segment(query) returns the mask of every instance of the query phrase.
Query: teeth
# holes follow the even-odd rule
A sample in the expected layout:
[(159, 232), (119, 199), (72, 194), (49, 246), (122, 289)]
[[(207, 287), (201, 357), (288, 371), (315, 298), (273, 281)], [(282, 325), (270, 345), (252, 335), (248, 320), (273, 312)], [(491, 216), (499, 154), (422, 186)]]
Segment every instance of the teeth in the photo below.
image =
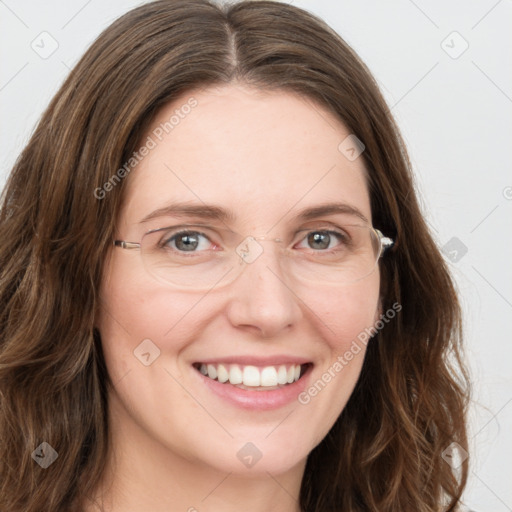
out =
[[(261, 372), (261, 384), (259, 385), (266, 386), (274, 386), (278, 384), (277, 376), (277, 372), (275, 367), (265, 367)], [(299, 375), (300, 373), (300, 366), (296, 366), (299, 368)]]
[(225, 366), (221, 364), (217, 366), (217, 378), (219, 382), (223, 383), (228, 381), (229, 379), (229, 374)]
[(229, 372), (229, 382), (234, 385), (238, 384), (242, 384), (243, 380), (242, 372), (239, 366), (237, 365), (232, 365)]
[(224, 364), (201, 364), (198, 369), (202, 374), (222, 383), (228, 382), (233, 385), (241, 385), (249, 387), (274, 387), (281, 385), (291, 384), (299, 379), (301, 372), (301, 365), (297, 364), (288, 366), (284, 365), (274, 366), (267, 366), (262, 368), (250, 365), (242, 366), (234, 364), (230, 365)]
[(245, 366), (243, 372), (243, 384), (246, 386), (252, 386), (256, 387), (260, 386), (261, 379), (259, 371), (257, 367), (253, 366)]
[(212, 379), (216, 379), (217, 377), (217, 370), (215, 366), (210, 364), (208, 364), (207, 367), (208, 372), (208, 376)]
[(286, 366), (282, 365), (280, 365), (277, 374), (277, 380), (278, 384), (283, 385), (287, 383), (287, 373)]

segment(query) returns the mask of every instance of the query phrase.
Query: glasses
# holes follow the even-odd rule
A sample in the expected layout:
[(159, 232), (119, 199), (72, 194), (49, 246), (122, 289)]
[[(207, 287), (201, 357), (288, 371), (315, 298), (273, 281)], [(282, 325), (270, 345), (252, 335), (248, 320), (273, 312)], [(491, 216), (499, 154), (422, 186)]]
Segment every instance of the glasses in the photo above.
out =
[(199, 224), (191, 224), (154, 229), (144, 234), (140, 243), (117, 240), (113, 242), (116, 247), (140, 250), (144, 267), (149, 274), (159, 281), (180, 289), (203, 290), (226, 285), (234, 281), (246, 267), (265, 257), (269, 249), (263, 247), (262, 242), (275, 242), (274, 248), (279, 254), (279, 267), (282, 272), (299, 281), (314, 285), (324, 284), (343, 285), (359, 281), (370, 275), (375, 269), (379, 259), (394, 243), (392, 239), (383, 235), (379, 230), (364, 224), (329, 225), (318, 229), (303, 229), (297, 232), (292, 243), (285, 245), (283, 240), (276, 238), (243, 236), (231, 230), (214, 228)]

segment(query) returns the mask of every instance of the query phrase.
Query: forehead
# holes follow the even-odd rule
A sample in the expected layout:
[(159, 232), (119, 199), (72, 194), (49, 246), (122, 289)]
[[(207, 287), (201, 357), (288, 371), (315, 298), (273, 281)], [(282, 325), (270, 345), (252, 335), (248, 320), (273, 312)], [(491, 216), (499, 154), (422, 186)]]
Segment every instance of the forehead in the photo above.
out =
[(127, 224), (136, 223), (153, 211), (178, 201), (193, 204), (219, 204), (236, 213), (236, 222), (250, 224), (252, 228), (273, 225), (286, 215), (293, 216), (293, 212), (325, 202), (343, 202), (358, 209), (370, 220), (371, 213), (363, 158), (349, 159), (340, 148), (351, 134), (343, 123), (327, 110), (309, 99), (287, 91), (263, 91), (239, 85), (228, 85), (185, 93), (161, 109), (140, 143), (150, 148), (129, 174), (121, 220)]

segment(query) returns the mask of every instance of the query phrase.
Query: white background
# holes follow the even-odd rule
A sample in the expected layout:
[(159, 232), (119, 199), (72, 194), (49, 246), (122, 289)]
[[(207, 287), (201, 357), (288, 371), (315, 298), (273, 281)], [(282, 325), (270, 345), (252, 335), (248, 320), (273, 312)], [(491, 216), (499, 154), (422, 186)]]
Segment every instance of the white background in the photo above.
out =
[[(359, 54), (374, 74), (402, 130), (414, 165), (421, 201), (435, 237), (441, 247), (454, 237), (446, 255), (458, 284), (465, 313), (467, 352), (474, 383), (474, 402), (471, 413), (471, 445), (474, 453), (470, 481), (466, 495), (466, 504), (479, 512), (512, 512), (512, 370), (512, 342), (511, 329), (512, 307), (512, 174), (510, 169), (512, 148), (512, 2), (508, 0), (453, 1), (395, 0), (385, 2), (346, 0), (293, 0), (293, 4), (311, 11), (327, 21)], [(28, 139), (40, 115), (70, 70), (95, 37), (117, 17), (141, 2), (132, 0), (76, 0), (0, 0), (0, 182), (2, 186), (18, 154)], [(39, 35), (46, 30), (57, 41), (58, 49), (44, 60), (31, 48), (46, 38), (45, 51), (51, 50), (51, 39)]]

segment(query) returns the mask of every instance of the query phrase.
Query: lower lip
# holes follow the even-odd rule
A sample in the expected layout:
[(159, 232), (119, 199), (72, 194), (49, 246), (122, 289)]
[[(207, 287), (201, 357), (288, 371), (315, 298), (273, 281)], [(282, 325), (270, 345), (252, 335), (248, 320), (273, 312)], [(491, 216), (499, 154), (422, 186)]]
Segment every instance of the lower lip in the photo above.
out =
[(228, 383), (222, 383), (205, 376), (195, 369), (193, 369), (211, 391), (228, 402), (240, 408), (263, 411), (261, 410), (267, 410), (278, 409), (298, 400), (298, 396), (306, 387), (307, 381), (311, 372), (312, 365), (308, 365), (304, 373), (299, 380), (293, 383), (289, 384), (277, 389), (267, 391), (259, 390), (254, 391), (242, 389)]

